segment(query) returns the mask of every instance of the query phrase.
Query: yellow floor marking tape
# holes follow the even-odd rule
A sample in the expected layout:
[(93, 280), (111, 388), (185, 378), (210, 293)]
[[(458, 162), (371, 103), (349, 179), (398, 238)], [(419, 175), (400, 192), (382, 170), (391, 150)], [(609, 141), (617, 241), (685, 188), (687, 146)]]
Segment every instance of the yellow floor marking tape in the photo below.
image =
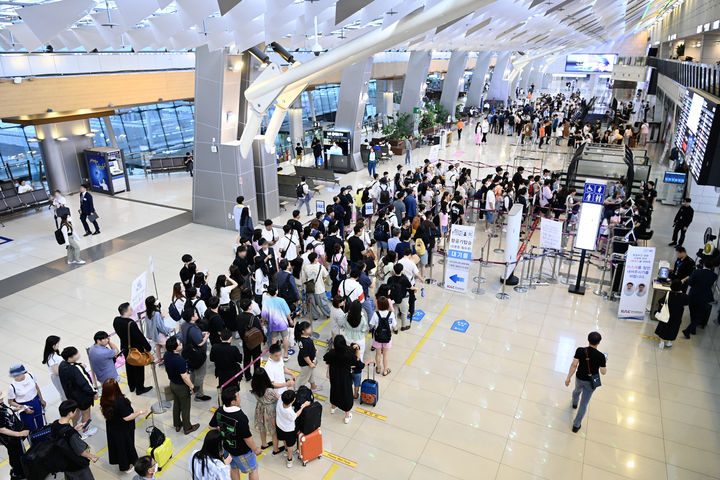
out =
[(323, 477), (322, 480), (329, 480), (335, 473), (337, 469), (338, 471), (339, 466), (337, 464), (333, 464), (328, 471)]
[(108, 448), (106, 445), (105, 447), (100, 450), (94, 454), (99, 457), (103, 455), (103, 454), (107, 452)]
[(658, 341), (662, 340), (659, 337), (651, 336), (640, 334), (639, 335), (639, 336), (653, 340)]
[(404, 365), (410, 365), (418, 353), (421, 347), (423, 346), (427, 339), (434, 330), (439, 322), (447, 311), (451, 305), (447, 304), (445, 306), (432, 324), (426, 333), (419, 342), (411, 354), (406, 361)]
[(0, 462), (0, 468), (1, 468), (8, 464), (9, 463), (9, 459), (4, 460), (6, 461)]
[(167, 472), (172, 465), (180, 458), (182, 457), (194, 447), (196, 443), (203, 439), (210, 429), (211, 428), (207, 427), (201, 431), (199, 435), (191, 440), (187, 445), (169, 460), (168, 463), (163, 466), (162, 470), (158, 471), (155, 475), (158, 477)]
[(301, 373), (298, 371), (296, 371), (292, 369), (287, 369), (297, 376), (298, 375)]
[(354, 410), (357, 412), (370, 417), (375, 418), (382, 421), (386, 421), (387, 417), (384, 416), (365, 409), (359, 407)]
[(340, 456), (334, 454), (326, 451), (323, 451), (323, 456), (331, 460), (335, 461), (339, 463), (353, 468), (357, 466), (357, 463)]
[(315, 332), (319, 332), (320, 331), (327, 326), (327, 325), (330, 321), (330, 319), (328, 318), (319, 326), (317, 327), (319, 328), (314, 329)]
[(323, 347), (328, 347), (328, 343), (324, 341), (315, 339), (314, 341), (313, 339), (314, 344)]
[(326, 396), (320, 394), (314, 393), (314, 397), (317, 399), (325, 401), (328, 399)]

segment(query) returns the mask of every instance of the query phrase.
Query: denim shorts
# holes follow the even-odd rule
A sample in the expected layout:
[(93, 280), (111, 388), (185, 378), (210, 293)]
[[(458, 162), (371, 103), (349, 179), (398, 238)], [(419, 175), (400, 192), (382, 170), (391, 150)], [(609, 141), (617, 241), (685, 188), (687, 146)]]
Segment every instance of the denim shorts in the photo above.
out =
[(359, 387), (361, 386), (362, 378), (362, 374), (360, 373), (352, 373), (353, 386), (355, 387)]
[(227, 452), (232, 458), (230, 465), (231, 469), (239, 470), (243, 473), (248, 474), (253, 472), (258, 469), (258, 465), (256, 456), (253, 451), (252, 451), (240, 456), (236, 456), (232, 455)]
[(493, 223), (495, 218), (495, 212), (487, 211), (486, 214), (486, 219), (487, 223)]

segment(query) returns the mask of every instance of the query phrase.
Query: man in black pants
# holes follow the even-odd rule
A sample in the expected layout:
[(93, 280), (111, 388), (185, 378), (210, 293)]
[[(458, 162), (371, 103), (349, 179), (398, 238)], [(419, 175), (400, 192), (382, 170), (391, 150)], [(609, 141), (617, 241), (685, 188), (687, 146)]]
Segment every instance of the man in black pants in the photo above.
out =
[(244, 376), (246, 381), (252, 381), (251, 369), (254, 373), (260, 368), (260, 364), (259, 360), (255, 362), (252, 369), (247, 368), (251, 362), (260, 358), (262, 351), (262, 342), (251, 349), (247, 348), (246, 335), (249, 329), (255, 326), (261, 333), (262, 330), (259, 318), (250, 312), (252, 304), (251, 299), (243, 299), (239, 302), (239, 306), (242, 311), (238, 316), (238, 332), (243, 340), (243, 365), (245, 369)]
[[(673, 223), (674, 231), (673, 229), (672, 241), (667, 245), (672, 246), (677, 245), (682, 246), (684, 242), (686, 232), (693, 219), (694, 213), (694, 209), (690, 206), (691, 200), (690, 198), (685, 198), (684, 205), (680, 207), (674, 219)], [(678, 241), (678, 231), (680, 233), (680, 237)]]
[[(29, 435), (29, 430), (24, 427), (20, 427), (21, 423), (10, 407), (4, 404), (0, 392), (0, 443), (7, 448), (10, 467), (10, 480), (17, 480), (25, 478), (23, 467), (21, 461), (24, 451), (22, 439)], [(17, 428), (24, 428), (18, 431)]]
[(706, 267), (704, 263), (700, 260), (698, 269), (693, 270), (688, 279), (685, 283), (691, 287), (688, 294), (689, 299), (690, 325), (682, 331), (685, 338), (689, 339), (691, 335), (696, 334), (696, 329), (699, 325), (703, 330), (708, 322), (712, 307), (711, 303), (714, 299), (713, 294), (713, 287), (718, 277), (710, 268)]
[[(97, 220), (97, 215), (95, 211), (93, 199), (92, 195), (88, 192), (88, 188), (87, 184), (82, 184), (80, 188), (80, 219), (85, 231), (84, 236), (95, 235), (100, 234), (100, 229)], [(90, 219), (96, 232), (91, 233), (87, 220), (88, 216), (92, 214), (95, 215), (94, 219)]]
[[(127, 358), (129, 351), (129, 345), (137, 349), (141, 352), (151, 352), (151, 347), (146, 338), (140, 330), (135, 321), (131, 317), (134, 313), (128, 302), (124, 302), (118, 308), (119, 316), (114, 318), (113, 327), (120, 340), (122, 353)], [(141, 395), (151, 390), (152, 386), (144, 387), (144, 367), (133, 366), (126, 363), (125, 365), (129, 390), (136, 393), (137, 395)]]

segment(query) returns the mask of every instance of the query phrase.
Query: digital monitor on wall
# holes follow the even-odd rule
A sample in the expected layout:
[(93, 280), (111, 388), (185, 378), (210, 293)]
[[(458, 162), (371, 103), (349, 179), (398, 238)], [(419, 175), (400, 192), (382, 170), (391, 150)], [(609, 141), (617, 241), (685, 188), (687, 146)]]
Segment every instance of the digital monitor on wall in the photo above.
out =
[(720, 99), (698, 89), (688, 89), (684, 99), (680, 116), (677, 123), (674, 142), (679, 151), (682, 160), (686, 163), (696, 183), (702, 185), (720, 186), (720, 147), (717, 140), (720, 130)]
[(611, 73), (617, 58), (617, 54), (568, 54), (566, 60), (565, 71), (576, 73)]

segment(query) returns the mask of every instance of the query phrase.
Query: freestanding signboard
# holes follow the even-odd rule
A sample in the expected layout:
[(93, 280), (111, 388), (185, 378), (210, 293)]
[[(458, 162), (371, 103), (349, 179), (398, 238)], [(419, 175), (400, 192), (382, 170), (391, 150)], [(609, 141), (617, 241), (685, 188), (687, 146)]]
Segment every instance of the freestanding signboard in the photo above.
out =
[(444, 283), (445, 289), (452, 291), (465, 293), (467, 291), (474, 238), (474, 226), (456, 225), (452, 225), (450, 235), (447, 253)]

